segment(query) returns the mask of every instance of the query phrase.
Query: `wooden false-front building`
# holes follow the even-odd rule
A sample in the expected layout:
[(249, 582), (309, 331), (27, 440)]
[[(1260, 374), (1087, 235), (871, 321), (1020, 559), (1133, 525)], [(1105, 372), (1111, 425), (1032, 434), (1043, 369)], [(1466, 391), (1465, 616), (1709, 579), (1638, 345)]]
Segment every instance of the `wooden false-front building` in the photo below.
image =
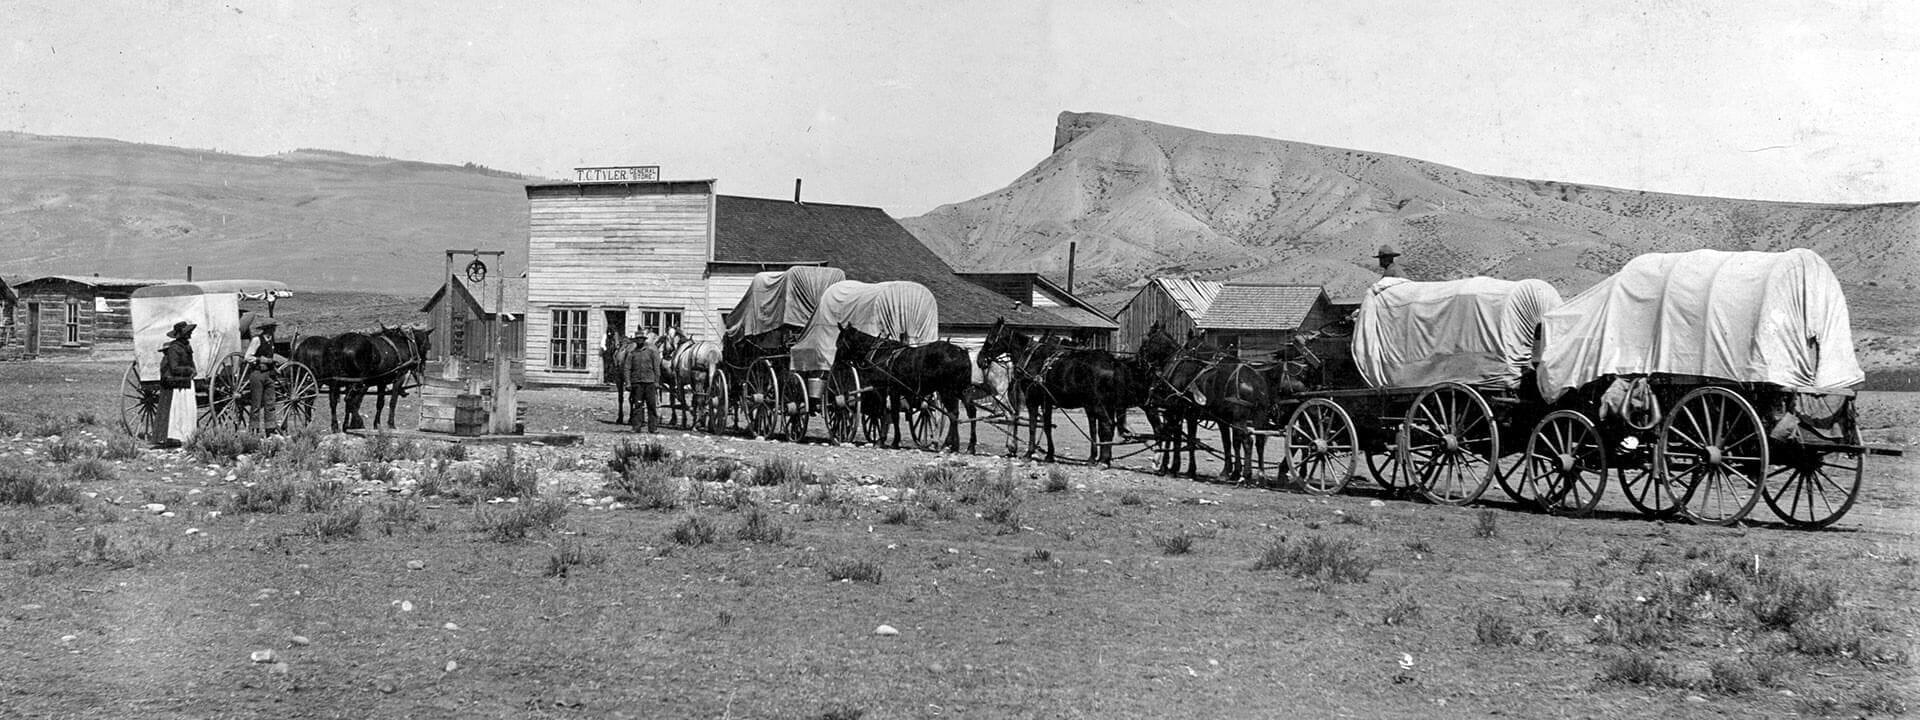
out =
[(56, 275), (25, 281), (13, 287), (17, 295), (13, 337), (18, 344), (17, 357), (33, 359), (116, 359), (131, 357), (133, 350), (129, 296), (138, 288), (160, 284), (165, 280)]
[(1117, 325), (1116, 340), (1118, 351), (1136, 351), (1155, 324), (1160, 324), (1178, 341), (1184, 342), (1195, 329), (1197, 321), (1209, 308), (1223, 286), (1221, 282), (1162, 277), (1150, 280), (1113, 316)]
[(977, 348), (996, 318), (1036, 332), (1074, 330), (1077, 326), (1053, 314), (1007, 298), (963, 279), (880, 208), (718, 195), (712, 180), (535, 183), (526, 188), (530, 209), (524, 373), (528, 384), (587, 385), (603, 383), (597, 349), (610, 327), (628, 335), (642, 328), (658, 330), (677, 327), (695, 340), (718, 340), (724, 333), (724, 314), (738, 302), (754, 273), (803, 265), (830, 265), (861, 281), (911, 280), (928, 286), (938, 300), (942, 333), (955, 342)]

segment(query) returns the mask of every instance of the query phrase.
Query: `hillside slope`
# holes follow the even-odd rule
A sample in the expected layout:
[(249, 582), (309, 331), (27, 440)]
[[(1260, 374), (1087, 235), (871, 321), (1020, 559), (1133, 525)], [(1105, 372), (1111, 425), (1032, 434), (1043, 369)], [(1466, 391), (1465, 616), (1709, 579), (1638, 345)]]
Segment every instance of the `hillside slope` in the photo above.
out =
[(1337, 295), (1354, 295), (1374, 279), (1372, 253), (1385, 241), (1401, 246), (1403, 267), (1418, 280), (1483, 274), (1547, 279), (1567, 294), (1585, 288), (1639, 253), (1702, 248), (1775, 250), (1798, 246), (1815, 249), (1850, 285), (1912, 291), (1920, 274), (1920, 202), (1861, 206), (1770, 202), (1687, 196), (1480, 175), (1447, 166), (1402, 157), (1249, 136), (1214, 134), (1104, 114), (1061, 113), (1052, 154), (1003, 189), (902, 222), (956, 267), (979, 270), (1030, 267), (1063, 277), (1070, 240), (1078, 243), (1078, 276), (1090, 292), (1121, 290), (1154, 275), (1325, 284)]
[(523, 177), (479, 168), (442, 165), (306, 150), (263, 158), (99, 139), (0, 133), (0, 273), (14, 278), (60, 273), (181, 279), (190, 264), (196, 277), (262, 277), (282, 280), (299, 289), (367, 291), (427, 295), (437, 286), (445, 248), (509, 249), (508, 269), (523, 268), (528, 219)]

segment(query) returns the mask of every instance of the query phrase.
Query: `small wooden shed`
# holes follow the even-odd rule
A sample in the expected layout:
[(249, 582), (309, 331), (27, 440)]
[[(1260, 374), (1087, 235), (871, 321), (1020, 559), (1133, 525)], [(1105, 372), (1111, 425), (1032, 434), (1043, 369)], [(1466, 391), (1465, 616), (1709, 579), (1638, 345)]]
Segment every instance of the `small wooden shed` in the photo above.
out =
[(1112, 350), (1117, 323), (1091, 304), (1037, 273), (1027, 272), (969, 272), (957, 273), (960, 277), (1012, 300), (1046, 311), (1072, 327), (1055, 333), (1070, 337), (1083, 347)]
[(450, 356), (458, 356), (471, 363), (491, 360), (498, 347), (495, 334), (501, 310), (498, 306), (504, 293), (505, 326), (510, 349), (510, 360), (518, 362), (524, 358), (524, 331), (527, 302), (527, 278), (523, 276), (506, 278), (487, 277), (477, 283), (455, 276), (440, 287), (420, 310), (428, 315), (434, 353), (442, 362)]
[(168, 281), (153, 279), (114, 278), (94, 276), (54, 275), (21, 282), (14, 289), (18, 309), (14, 335), (19, 343), (19, 357), (44, 359), (117, 359), (132, 356), (133, 346), (129, 297), (134, 290)]
[(15, 316), (18, 297), (6, 278), (0, 276), (0, 360), (17, 359), (21, 354), (21, 344), (17, 336), (15, 324)]
[(1206, 313), (1223, 286), (1220, 282), (1202, 280), (1160, 277), (1151, 280), (1114, 315), (1118, 327), (1115, 350), (1136, 351), (1153, 325), (1159, 322), (1177, 340), (1184, 341), (1200, 317)]
[(1203, 345), (1211, 347), (1237, 348), (1243, 355), (1258, 355), (1274, 353), (1286, 345), (1295, 334), (1318, 330), (1334, 317), (1324, 288), (1316, 285), (1271, 285), (1229, 284), (1222, 287), (1196, 325), (1203, 334)]

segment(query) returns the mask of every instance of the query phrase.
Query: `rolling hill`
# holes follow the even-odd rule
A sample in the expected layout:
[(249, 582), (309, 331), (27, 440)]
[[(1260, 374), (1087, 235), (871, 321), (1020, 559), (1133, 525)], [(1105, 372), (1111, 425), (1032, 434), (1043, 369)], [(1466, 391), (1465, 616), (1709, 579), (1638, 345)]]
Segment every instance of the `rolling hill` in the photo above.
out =
[(1113, 300), (1152, 275), (1171, 275), (1245, 281), (1325, 284), (1335, 295), (1355, 295), (1375, 278), (1373, 252), (1383, 242), (1400, 246), (1402, 267), (1416, 280), (1480, 275), (1545, 278), (1567, 294), (1585, 288), (1639, 253), (1702, 248), (1776, 250), (1799, 246), (1819, 251), (1867, 306), (1855, 313), (1871, 329), (1920, 335), (1920, 314), (1875, 303), (1911, 303), (1920, 273), (1920, 203), (1853, 205), (1771, 202), (1679, 195), (1484, 175), (1404, 157), (1248, 136), (1215, 134), (1104, 114), (1066, 112), (1057, 121), (1053, 153), (1003, 189), (901, 221), (921, 239), (958, 267), (977, 270), (1035, 267), (1057, 278), (1064, 276), (1069, 242), (1077, 242), (1080, 288)]
[(528, 224), (523, 176), (473, 166), (439, 165), (308, 149), (260, 157), (97, 139), (0, 133), (0, 273), (10, 277), (98, 273), (104, 276), (182, 278), (191, 264), (196, 277), (262, 277), (283, 280), (297, 289), (366, 291), (427, 296), (438, 284), (446, 248), (508, 249), (508, 269), (523, 268)]

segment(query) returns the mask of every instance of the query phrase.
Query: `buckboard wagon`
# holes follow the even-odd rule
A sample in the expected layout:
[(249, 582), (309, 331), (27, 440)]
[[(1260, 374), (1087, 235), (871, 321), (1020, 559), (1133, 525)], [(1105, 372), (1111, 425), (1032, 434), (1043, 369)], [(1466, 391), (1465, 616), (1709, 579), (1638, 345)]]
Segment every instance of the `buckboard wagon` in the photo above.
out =
[[(293, 295), (283, 283), (263, 280), (217, 280), (153, 285), (134, 290), (129, 301), (135, 358), (123, 376), (120, 411), (123, 430), (133, 437), (147, 439), (165, 391), (160, 384), (161, 348), (171, 341), (167, 334), (175, 323), (183, 320), (198, 325), (190, 339), (195, 365), (194, 390), (199, 411), (196, 425), (202, 429), (215, 426), (239, 427), (250, 414), (264, 409), (252, 407), (244, 389), (248, 362), (242, 353), (246, 346), (240, 327), (242, 301), (264, 302), (269, 317), (277, 300)], [(313, 372), (303, 364), (289, 360), (271, 370), (280, 431), (310, 422), (319, 387)], [(288, 357), (283, 345), (279, 354)]]

